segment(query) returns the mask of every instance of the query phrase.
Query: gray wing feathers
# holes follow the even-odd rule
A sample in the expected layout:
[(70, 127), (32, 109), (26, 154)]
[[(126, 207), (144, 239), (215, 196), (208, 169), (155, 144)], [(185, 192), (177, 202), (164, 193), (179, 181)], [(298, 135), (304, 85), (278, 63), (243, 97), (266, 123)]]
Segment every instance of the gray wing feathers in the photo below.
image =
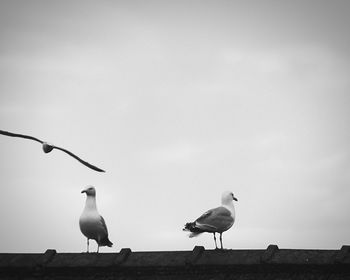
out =
[(105, 231), (106, 237), (108, 234), (108, 232), (107, 227), (104, 219), (100, 214), (100, 219), (102, 226)]
[(206, 212), (202, 215), (195, 221), (196, 223), (196, 227), (197, 227), (205, 231), (211, 231), (209, 232), (218, 231), (216, 232), (224, 231), (231, 227), (233, 223), (233, 219), (230, 211), (224, 207), (217, 207)]
[(113, 243), (109, 240), (108, 236), (108, 232), (106, 224), (104, 219), (100, 214), (100, 218), (102, 226), (104, 230), (104, 234), (106, 234), (98, 241), (99, 245), (104, 246), (112, 247)]

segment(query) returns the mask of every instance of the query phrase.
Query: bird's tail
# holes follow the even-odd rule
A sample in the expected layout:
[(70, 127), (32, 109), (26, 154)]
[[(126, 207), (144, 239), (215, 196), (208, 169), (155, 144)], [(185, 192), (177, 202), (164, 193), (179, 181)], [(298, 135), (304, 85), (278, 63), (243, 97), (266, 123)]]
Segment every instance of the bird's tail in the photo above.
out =
[(196, 237), (202, 233), (203, 232), (192, 232), (188, 235), (189, 237), (190, 238)]
[(203, 231), (197, 227), (196, 226), (196, 222), (188, 222), (190, 223), (186, 223), (183, 229), (183, 231), (190, 231), (189, 237), (191, 237), (189, 238), (195, 237), (202, 233), (203, 233)]
[(112, 247), (113, 243), (108, 239), (108, 236), (106, 236), (106, 237), (101, 240), (100, 239), (99, 245), (101, 246), (105, 246)]

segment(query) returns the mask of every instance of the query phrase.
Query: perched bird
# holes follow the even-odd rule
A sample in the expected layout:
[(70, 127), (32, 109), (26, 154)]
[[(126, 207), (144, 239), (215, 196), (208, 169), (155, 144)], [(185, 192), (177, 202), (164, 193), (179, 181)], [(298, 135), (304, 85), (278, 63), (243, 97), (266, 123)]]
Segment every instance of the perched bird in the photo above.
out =
[(105, 172), (105, 171), (83, 160), (71, 152), (67, 150), (53, 145), (43, 141), (37, 138), (31, 136), (20, 134), (13, 133), (6, 131), (0, 130), (0, 134), (12, 137), (18, 137), (33, 140), (38, 142), (42, 144), (42, 148), (45, 153), (49, 153), (50, 152), (54, 149), (57, 149), (62, 151), (66, 153), (76, 159), (83, 164), (88, 167), (96, 171), (101, 172)]
[(99, 247), (104, 246), (112, 247), (113, 243), (108, 239), (108, 232), (107, 227), (105, 221), (102, 216), (98, 213), (96, 203), (96, 191), (93, 186), (89, 186), (80, 193), (86, 193), (87, 197), (85, 207), (80, 217), (79, 221), (80, 229), (83, 234), (87, 239), (87, 253), (89, 253), (89, 240), (92, 239), (96, 241), (98, 246), (97, 253), (99, 252)]
[(206, 212), (193, 222), (186, 223), (183, 229), (185, 231), (191, 231), (189, 238), (194, 237), (204, 232), (213, 233), (216, 249), (218, 249), (216, 239), (216, 233), (220, 233), (220, 239), (221, 249), (223, 249), (222, 237), (222, 233), (226, 231), (231, 228), (234, 223), (235, 219), (235, 211), (234, 207), (233, 200), (238, 201), (232, 192), (226, 191), (222, 195), (222, 206), (215, 208), (211, 209)]

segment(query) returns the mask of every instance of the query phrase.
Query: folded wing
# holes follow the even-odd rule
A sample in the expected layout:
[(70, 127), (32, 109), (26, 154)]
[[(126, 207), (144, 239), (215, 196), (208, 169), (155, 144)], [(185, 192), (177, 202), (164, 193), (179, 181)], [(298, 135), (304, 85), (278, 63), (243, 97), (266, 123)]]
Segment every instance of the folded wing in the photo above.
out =
[(226, 230), (232, 226), (234, 221), (230, 211), (224, 207), (221, 206), (210, 210), (206, 212), (202, 215), (195, 221), (196, 227), (203, 231), (212, 232), (222, 232)]
[(109, 240), (108, 236), (108, 232), (106, 224), (104, 219), (100, 214), (100, 220), (103, 231), (103, 236), (99, 241), (99, 245), (102, 246), (108, 246), (110, 247), (114, 244)]

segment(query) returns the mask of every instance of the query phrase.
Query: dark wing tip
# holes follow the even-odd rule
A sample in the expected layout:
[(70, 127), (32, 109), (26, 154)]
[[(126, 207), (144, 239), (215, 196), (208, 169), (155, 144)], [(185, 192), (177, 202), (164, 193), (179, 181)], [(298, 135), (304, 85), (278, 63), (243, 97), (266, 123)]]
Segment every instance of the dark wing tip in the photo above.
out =
[(112, 247), (113, 245), (113, 243), (109, 240), (108, 236), (106, 236), (97, 243), (101, 246), (105, 246)]
[(183, 229), (183, 231), (198, 232), (200, 232), (200, 229), (196, 227), (196, 222), (189, 222), (187, 223), (186, 223)]
[(106, 171), (99, 168), (95, 166), (92, 166), (96, 168), (92, 168), (96, 171), (105, 173)]

